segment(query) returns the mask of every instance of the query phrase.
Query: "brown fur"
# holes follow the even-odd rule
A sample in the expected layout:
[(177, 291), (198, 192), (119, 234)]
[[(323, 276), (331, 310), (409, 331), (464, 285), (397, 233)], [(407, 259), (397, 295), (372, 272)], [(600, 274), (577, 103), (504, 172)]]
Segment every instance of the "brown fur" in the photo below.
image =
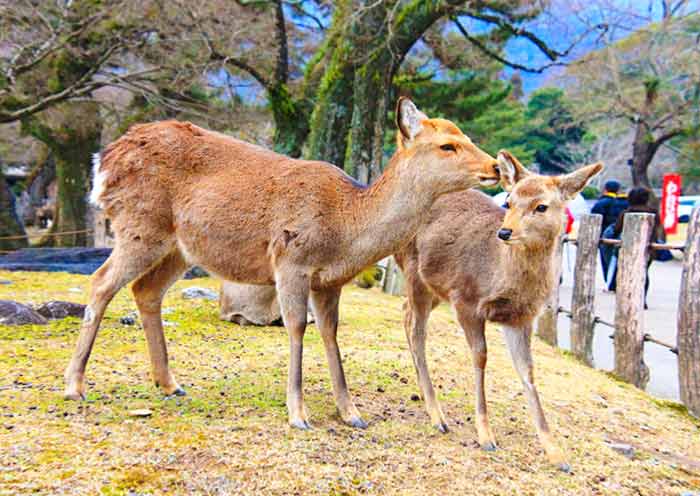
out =
[[(523, 378), (535, 418), (538, 433), (551, 460), (556, 463), (564, 463), (561, 455), (549, 438), (548, 428), (533, 384), (529, 342), (532, 324), (552, 289), (554, 268), (552, 262), (554, 249), (562, 229), (566, 201), (584, 187), (588, 179), (602, 168), (598, 163), (566, 176), (548, 177), (529, 174), (516, 159), (506, 152), (500, 152), (499, 161), (506, 188), (512, 190), (508, 200), (511, 208), (503, 210), (484, 194), (476, 191), (462, 191), (443, 196), (432, 207), (427, 222), (418, 232), (414, 240), (395, 256), (406, 275), (408, 300), (405, 322), (407, 335), (427, 408), (435, 425), (442, 430), (446, 430), (446, 423), (430, 381), (425, 358), (425, 328), (430, 312), (440, 299), (450, 302), (472, 348), (477, 379), (477, 426), (480, 444), (489, 449), (496, 446), (487, 420), (483, 379), (483, 371), (486, 361), (485, 321), (492, 321), (503, 325), (516, 368)], [(511, 241), (505, 242), (498, 238), (497, 231), (501, 228), (512, 229)], [(540, 204), (548, 206), (546, 212), (536, 212), (535, 208)]]
[[(188, 123), (170, 121), (136, 126), (106, 149), (98, 169), (104, 187), (96, 195), (112, 222), (116, 243), (112, 255), (94, 277), (91, 299), (73, 360), (66, 371), (66, 398), (80, 398), (84, 393), (84, 371), (104, 309), (119, 288), (139, 276), (134, 292), (148, 338), (155, 380), (169, 394), (184, 394), (168, 369), (166, 348), (160, 321), (160, 303), (167, 288), (189, 265), (198, 265), (226, 280), (258, 284), (276, 284), (283, 317), (290, 336), (291, 353), (287, 401), (292, 426), (308, 428), (301, 390), (301, 355), (309, 297), (326, 347), (338, 408), (343, 419), (354, 426), (364, 426), (348, 392), (336, 340), (338, 298), (342, 285), (365, 267), (395, 251), (411, 239), (433, 202), (443, 194), (475, 186), (480, 180), (493, 181), (499, 178), (495, 160), (479, 149), (449, 121), (430, 120), (406, 99), (400, 101), (397, 112), (403, 142), (382, 176), (369, 188), (361, 186), (339, 169), (324, 162), (295, 160)], [(449, 142), (454, 152), (439, 148)]]

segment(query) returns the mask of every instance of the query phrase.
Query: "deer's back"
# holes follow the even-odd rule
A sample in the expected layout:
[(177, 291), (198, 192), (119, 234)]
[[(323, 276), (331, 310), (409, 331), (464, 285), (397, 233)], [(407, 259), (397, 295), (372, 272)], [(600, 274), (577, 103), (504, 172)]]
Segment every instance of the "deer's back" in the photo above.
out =
[(505, 212), (486, 195), (474, 189), (443, 195), (432, 207), (428, 222), (422, 226), (412, 244), (404, 250), (402, 256), (404, 265), (412, 263), (421, 279), (432, 291), (445, 300), (453, 300), (455, 291), (460, 293), (460, 299), (476, 304), (481, 297), (488, 293), (498, 263), (499, 243), (496, 234)]

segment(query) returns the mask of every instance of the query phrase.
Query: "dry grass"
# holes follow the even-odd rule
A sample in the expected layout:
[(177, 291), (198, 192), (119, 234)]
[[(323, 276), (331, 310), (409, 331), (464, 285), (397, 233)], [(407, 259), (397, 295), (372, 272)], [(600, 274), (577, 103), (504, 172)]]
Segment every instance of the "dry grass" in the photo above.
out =
[[(111, 305), (88, 367), (89, 400), (81, 404), (62, 401), (62, 371), (75, 344), (78, 320), (55, 321), (48, 327), (0, 327), (0, 494), (256, 494), (632, 494), (655, 495), (700, 491), (700, 425), (679, 408), (652, 399), (648, 395), (585, 366), (538, 341), (534, 342), (538, 383), (552, 427), (569, 457), (573, 471), (567, 475), (549, 467), (537, 442), (521, 389), (496, 328), (490, 329), (487, 389), (492, 425), (501, 448), (492, 454), (476, 448), (473, 421), (473, 379), (465, 345), (447, 307), (438, 308), (432, 317), (428, 359), (452, 429), (446, 436), (431, 429), (421, 402), (410, 400), (417, 388), (401, 325), (401, 299), (370, 290), (347, 288), (342, 301), (340, 339), (351, 389), (370, 427), (362, 432), (343, 426), (335, 414), (322, 345), (313, 326), (306, 336), (305, 367), (306, 400), (315, 429), (307, 433), (286, 427), (285, 390), (287, 340), (281, 328), (244, 328), (218, 321), (214, 302), (182, 300), (179, 290), (190, 285), (216, 287), (216, 280), (180, 281), (166, 299), (168, 334), (174, 372), (189, 394), (183, 399), (164, 399), (150, 382), (144, 339), (138, 326), (122, 326), (117, 319), (135, 307), (127, 291), (122, 291)], [(0, 285), (0, 298), (36, 303), (54, 298), (85, 302), (88, 279), (79, 275), (0, 272), (0, 279), (12, 280), (12, 285)], [(604, 440), (624, 441), (637, 447), (633, 460), (609, 449)], [(129, 409), (150, 408), (154, 416), (144, 419), (129, 418)]]

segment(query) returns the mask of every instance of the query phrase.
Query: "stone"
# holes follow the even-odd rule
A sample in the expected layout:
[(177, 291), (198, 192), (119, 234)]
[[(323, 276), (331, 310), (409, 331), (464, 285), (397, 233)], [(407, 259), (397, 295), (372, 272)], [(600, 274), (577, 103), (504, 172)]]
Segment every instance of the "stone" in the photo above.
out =
[(129, 416), (143, 418), (152, 416), (153, 412), (149, 409), (135, 409), (128, 412)]
[(0, 256), (0, 269), (11, 271), (28, 271), (65, 272), (89, 275), (102, 265), (111, 252), (111, 248), (27, 248), (18, 250), (6, 255)]
[(131, 315), (125, 315), (127, 316), (123, 316), (120, 318), (120, 322), (123, 326), (124, 325), (130, 326), (135, 325), (136, 321), (135, 317)]
[(218, 295), (215, 291), (205, 288), (193, 286), (182, 290), (182, 297), (186, 299), (205, 299), (214, 301), (218, 300)]
[(28, 324), (45, 325), (49, 322), (44, 317), (28, 306), (17, 302), (6, 300), (0, 300), (0, 325), (24, 325)]
[(621, 454), (630, 459), (634, 457), (635, 452), (634, 448), (630, 445), (625, 443), (608, 442), (607, 444), (609, 448)]
[(72, 302), (62, 301), (49, 301), (36, 308), (36, 311), (45, 318), (50, 320), (57, 319), (63, 319), (67, 317), (74, 317), (83, 318), (85, 311), (86, 305)]
[(198, 278), (209, 277), (209, 274), (203, 269), (197, 266), (194, 266), (187, 271), (183, 277), (183, 278), (188, 280)]

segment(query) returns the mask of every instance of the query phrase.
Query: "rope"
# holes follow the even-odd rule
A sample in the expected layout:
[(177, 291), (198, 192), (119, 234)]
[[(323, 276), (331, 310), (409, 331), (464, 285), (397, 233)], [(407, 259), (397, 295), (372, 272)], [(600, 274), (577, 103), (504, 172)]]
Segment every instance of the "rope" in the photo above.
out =
[[(686, 246), (682, 245), (676, 245), (674, 244), (660, 243), (653, 242), (649, 244), (650, 249), (655, 250), (671, 250), (684, 251)], [(605, 238), (601, 238), (599, 242), (600, 245), (619, 246), (622, 244), (622, 241), (618, 239)], [(568, 237), (563, 240), (564, 243), (568, 243), (577, 246), (579, 242), (574, 238), (568, 238)]]
[[(651, 342), (660, 346), (667, 348), (671, 352), (678, 355), (678, 348), (670, 344), (658, 339), (654, 337), (648, 333), (643, 334), (643, 342)], [(609, 338), (614, 340), (615, 336), (614, 333), (609, 335)]]
[[(651, 342), (660, 346), (668, 348), (674, 354), (678, 355), (678, 348), (670, 344), (658, 339), (654, 337), (649, 333), (645, 333), (642, 339), (646, 342)], [(615, 325), (612, 323), (606, 321), (595, 315), (594, 320), (594, 324), (601, 324), (614, 329)], [(566, 314), (570, 318), (574, 317), (573, 316), (572, 312), (563, 307), (558, 307), (558, 313), (562, 313)], [(614, 339), (614, 333), (609, 335), (609, 339)]]
[(4, 237), (0, 237), (0, 240), (12, 240), (33, 238), (40, 237), (58, 237), (66, 235), (86, 233), (92, 233), (93, 231), (89, 229), (85, 229), (83, 230), (79, 230), (69, 231), (54, 233), (43, 233), (20, 235), (8, 236)]

